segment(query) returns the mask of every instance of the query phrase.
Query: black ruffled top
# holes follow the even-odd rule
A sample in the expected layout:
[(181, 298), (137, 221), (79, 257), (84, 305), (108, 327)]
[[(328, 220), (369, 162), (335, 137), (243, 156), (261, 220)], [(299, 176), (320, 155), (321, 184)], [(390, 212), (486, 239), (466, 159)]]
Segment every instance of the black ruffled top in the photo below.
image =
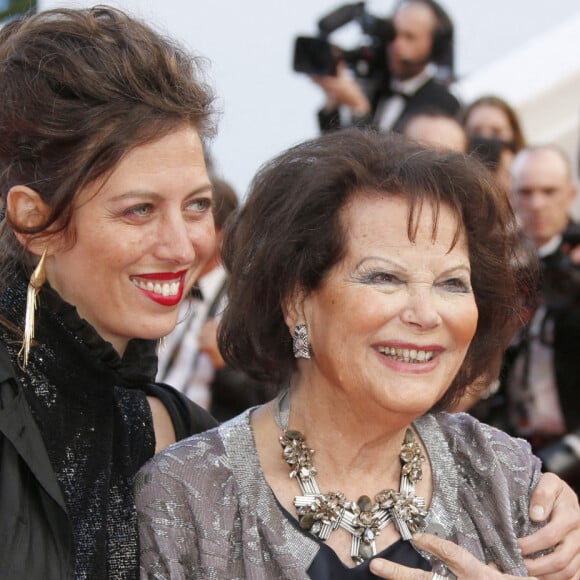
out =
[(23, 274), (17, 273), (9, 287), (0, 294), (0, 315), (5, 321), (0, 326), (0, 338), (6, 345), (28, 402), (43, 437), (49, 458), (63, 492), (73, 530), (77, 578), (139, 578), (138, 536), (132, 479), (140, 466), (154, 454), (155, 441), (151, 413), (142, 386), (154, 380), (157, 364), (154, 341), (131, 340), (122, 358), (85, 320), (79, 317), (75, 308), (62, 300), (46, 283), (40, 293), (35, 327), (36, 335), (26, 371), (19, 369), (17, 358), (22, 336), (13, 329), (23, 329), (27, 283)]

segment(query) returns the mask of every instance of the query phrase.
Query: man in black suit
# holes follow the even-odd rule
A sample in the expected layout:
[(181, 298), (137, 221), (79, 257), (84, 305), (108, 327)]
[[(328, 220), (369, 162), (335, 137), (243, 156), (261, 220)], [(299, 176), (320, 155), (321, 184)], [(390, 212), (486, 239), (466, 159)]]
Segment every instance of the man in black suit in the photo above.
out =
[(460, 103), (449, 91), (447, 87), (436, 79), (437, 65), (452, 64), (453, 26), (448, 16), (441, 6), (433, 0), (403, 0), (396, 9), (392, 19), (395, 35), (393, 40), (386, 46), (388, 66), (384, 73), (384, 81), (368, 95), (359, 81), (348, 74), (345, 65), (339, 66), (336, 76), (315, 77), (314, 81), (325, 91), (326, 103), (318, 115), (320, 130), (325, 131), (350, 125), (373, 126), (383, 130), (400, 130), (400, 124), (404, 117), (424, 109), (438, 109), (453, 116), (460, 110)]
[(512, 165), (511, 199), (522, 226), (535, 246), (541, 261), (542, 283), (540, 291), (540, 304), (521, 334), (506, 354), (502, 385), (507, 404), (509, 427), (514, 434), (527, 438), (537, 453), (544, 458), (549, 470), (552, 454), (544, 454), (546, 449), (568, 447), (569, 479), (566, 473), (558, 473), (580, 492), (580, 227), (570, 220), (570, 211), (576, 194), (568, 157), (556, 146), (528, 147), (519, 152)]

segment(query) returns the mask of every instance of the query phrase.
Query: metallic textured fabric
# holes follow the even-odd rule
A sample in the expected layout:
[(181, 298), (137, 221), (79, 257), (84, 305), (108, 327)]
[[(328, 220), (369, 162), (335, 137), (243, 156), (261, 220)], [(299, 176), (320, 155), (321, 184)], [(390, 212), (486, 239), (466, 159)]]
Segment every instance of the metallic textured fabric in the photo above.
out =
[[(284, 515), (265, 479), (259, 463), (249, 419), (250, 410), (218, 428), (182, 441), (154, 457), (139, 473), (136, 488), (141, 544), (141, 578), (170, 579), (303, 579), (318, 550), (316, 541), (294, 527)], [(528, 444), (479, 423), (467, 414), (451, 415), (444, 413), (421, 418), (414, 425), (426, 447), (434, 476), (433, 495), (427, 519), (426, 531), (454, 541), (483, 561), (492, 556), (501, 569), (515, 575), (524, 574), (525, 570), (516, 539), (535, 530), (528, 518), (528, 499), (540, 476), (540, 462), (531, 455)]]
[[(75, 309), (61, 300), (46, 284), (39, 295), (40, 308), (37, 314), (36, 339), (26, 371), (22, 371), (17, 364), (18, 336), (4, 325), (0, 325), (0, 339), (6, 344), (25, 396), (42, 435), (50, 461), (62, 490), (72, 527), (75, 546), (76, 577), (90, 579), (112, 578), (121, 579), (138, 578), (138, 540), (133, 488), (133, 479), (138, 469), (154, 452), (154, 436), (150, 410), (144, 393), (137, 388), (139, 381), (153, 380), (156, 368), (153, 345), (133, 345), (122, 360), (110, 344), (102, 340), (92, 327), (78, 317)], [(26, 282), (22, 277), (0, 295), (0, 315), (15, 326), (21, 328), (25, 297)]]

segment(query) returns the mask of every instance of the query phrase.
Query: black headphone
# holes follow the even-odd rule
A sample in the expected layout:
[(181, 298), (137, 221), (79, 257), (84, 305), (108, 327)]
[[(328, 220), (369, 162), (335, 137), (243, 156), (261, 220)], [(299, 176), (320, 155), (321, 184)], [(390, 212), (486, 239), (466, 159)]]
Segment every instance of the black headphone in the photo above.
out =
[(454, 59), (454, 27), (451, 19), (448, 14), (439, 3), (434, 0), (400, 0), (395, 11), (403, 4), (423, 4), (429, 7), (435, 16), (437, 24), (433, 33), (431, 53), (428, 60), (434, 62), (439, 65), (447, 67), (451, 71), (453, 71)]

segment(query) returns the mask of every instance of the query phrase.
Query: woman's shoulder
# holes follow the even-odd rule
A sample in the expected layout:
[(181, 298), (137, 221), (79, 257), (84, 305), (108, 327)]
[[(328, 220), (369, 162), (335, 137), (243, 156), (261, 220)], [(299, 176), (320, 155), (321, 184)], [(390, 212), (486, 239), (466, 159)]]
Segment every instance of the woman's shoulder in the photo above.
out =
[(470, 450), (477, 453), (495, 453), (499, 451), (521, 454), (525, 456), (531, 455), (531, 448), (528, 442), (523, 439), (514, 437), (492, 426), (485, 424), (466, 412), (452, 413), (441, 412), (432, 415), (454, 452)]
[[(157, 535), (162, 534), (167, 541), (196, 535), (196, 528), (210, 529), (218, 519), (224, 530), (231, 530), (238, 515), (241, 498), (240, 486), (236, 475), (235, 458), (228, 449), (228, 442), (232, 429), (240, 429), (247, 423), (243, 415), (226, 424), (177, 442), (154, 456), (139, 471), (135, 482), (136, 504), (140, 522), (142, 542), (158, 542)], [(172, 547), (168, 545), (164, 549), (171, 551)]]
[(466, 413), (437, 413), (427, 415), (415, 424), (426, 446), (432, 468), (435, 491), (432, 500), (431, 511), (439, 515), (435, 520), (445, 527), (446, 522), (453, 522), (450, 537), (454, 535), (461, 545), (480, 558), (484, 558), (485, 553), (496, 553), (503, 569), (521, 573), (524, 569), (516, 538), (532, 533), (535, 529), (528, 516), (530, 492), (535, 488), (540, 476), (540, 461), (532, 455), (529, 444), (483, 423)]
[(522, 475), (525, 471), (535, 481), (536, 474), (540, 471), (540, 461), (532, 453), (529, 443), (522, 439), (511, 436), (496, 428), (481, 422), (467, 413), (449, 413), (441, 412), (429, 416), (445, 439), (446, 444), (456, 463), (470, 468), (482, 475), (492, 476), (499, 471), (504, 472), (505, 479), (517, 474)]
[(192, 468), (199, 464), (209, 467), (216, 464), (216, 460), (220, 458), (218, 464), (222, 466), (227, 463), (223, 443), (217, 427), (207, 431), (190, 436), (167, 447), (155, 455), (141, 467), (138, 475), (140, 479), (155, 477), (163, 475), (174, 477), (186, 481), (194, 473)]
[(171, 418), (175, 432), (176, 438), (178, 441), (186, 438), (190, 436), (210, 429), (218, 425), (217, 420), (213, 417), (204, 409), (192, 401), (182, 393), (173, 387), (169, 385), (161, 383), (151, 383), (144, 385), (143, 389), (146, 394), (158, 398), (163, 404), (167, 410)]
[(226, 441), (232, 429), (243, 429), (247, 424), (246, 416), (242, 415), (225, 424), (191, 436), (175, 443), (153, 456), (140, 470), (137, 477), (137, 489), (142, 491), (146, 487), (161, 485), (170, 480), (173, 486), (180, 485), (198, 489), (202, 489), (207, 486), (215, 486), (216, 482), (231, 479), (233, 475)]
[(166, 533), (166, 527), (175, 528), (173, 533), (184, 534), (183, 522), (205, 521), (209, 509), (220, 510), (226, 495), (234, 505), (237, 494), (237, 486), (227, 460), (217, 428), (180, 441), (155, 455), (139, 470), (135, 482), (135, 501), (141, 524), (144, 528), (161, 529)]
[(531, 448), (528, 442), (522, 439), (514, 437), (497, 428), (484, 423), (466, 412), (454, 413), (441, 412), (432, 415), (447, 438), (457, 446), (465, 445), (470, 447), (477, 446), (482, 448), (504, 446), (525, 452), (529, 452)]

